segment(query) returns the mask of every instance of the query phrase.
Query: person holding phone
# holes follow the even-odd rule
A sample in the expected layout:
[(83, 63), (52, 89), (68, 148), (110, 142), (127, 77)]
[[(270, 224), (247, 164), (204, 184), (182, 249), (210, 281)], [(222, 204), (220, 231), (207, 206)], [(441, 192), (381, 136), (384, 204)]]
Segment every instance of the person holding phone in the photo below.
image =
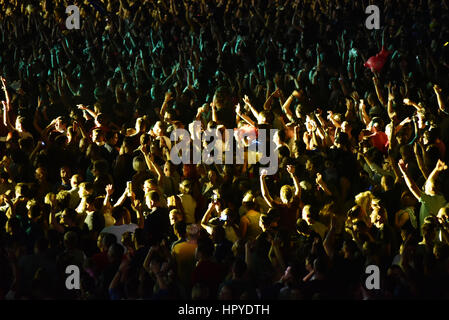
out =
[(223, 202), (217, 190), (214, 190), (214, 194), (212, 195), (211, 200), (205, 213), (201, 221), (201, 226), (210, 234), (212, 234), (215, 226), (221, 225), (224, 229), (226, 238), (230, 241), (234, 243), (239, 240), (238, 234), (239, 231), (232, 211), (228, 208), (224, 208)]

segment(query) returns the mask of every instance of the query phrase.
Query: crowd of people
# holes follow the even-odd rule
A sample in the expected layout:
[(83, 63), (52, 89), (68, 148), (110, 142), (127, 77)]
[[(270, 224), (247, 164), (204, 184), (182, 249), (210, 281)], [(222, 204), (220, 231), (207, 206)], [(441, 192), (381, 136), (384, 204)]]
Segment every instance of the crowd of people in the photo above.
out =
[[(260, 0), (62, 1), (0, 0), (0, 73), (1, 77), (0, 174), (0, 299), (207, 300), (388, 299), (449, 298), (449, 186), (446, 146), (449, 142), (448, 75), (449, 8), (446, 1), (426, 0), (377, 1), (381, 19), (379, 31), (365, 28), (365, 1), (325, 0)], [(203, 131), (224, 133), (226, 128), (255, 133), (251, 138), (236, 135), (230, 140), (245, 147), (244, 164), (174, 163), (172, 149), (180, 137), (172, 133), (183, 128), (191, 134), (190, 142), (181, 152), (194, 149), (193, 139)], [(273, 139), (278, 166), (276, 174), (269, 174), (262, 163), (249, 161), (249, 151), (262, 129), (277, 129)], [(67, 30), (65, 8), (73, 3), (80, 8), (81, 29)], [(76, 266), (80, 271), (80, 289), (67, 288), (67, 266)], [(379, 286), (373, 289), (366, 284), (370, 264), (379, 267)], [(382, 50), (387, 60), (382, 67), (370, 68), (364, 63)], [(195, 120), (201, 124), (199, 133), (193, 126)]]

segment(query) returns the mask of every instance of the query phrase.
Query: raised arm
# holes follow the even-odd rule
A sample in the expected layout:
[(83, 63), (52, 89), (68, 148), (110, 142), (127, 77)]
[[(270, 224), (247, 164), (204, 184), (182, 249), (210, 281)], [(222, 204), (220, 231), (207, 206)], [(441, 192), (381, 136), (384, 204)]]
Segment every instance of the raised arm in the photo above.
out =
[(282, 110), (289, 120), (293, 122), (294, 121), (294, 117), (293, 114), (290, 109), (290, 106), (294, 99), (297, 98), (301, 97), (302, 93), (301, 91), (294, 90), (292, 93), (286, 100), (282, 106)]
[(208, 207), (205, 213), (202, 218), (201, 222), (201, 226), (210, 234), (212, 234), (213, 229), (212, 227), (208, 225), (208, 223), (211, 217), (211, 215), (214, 209), (214, 205), (213, 203), (209, 203)]
[(94, 119), (96, 118), (98, 114), (92, 110), (91, 110), (87, 107), (82, 104), (79, 104), (77, 105), (78, 109), (85, 111), (91, 115)]
[[(236, 107), (235, 111), (237, 115), (243, 119), (243, 120), (249, 124), (254, 127), (256, 126), (254, 121), (246, 115), (241, 113), (240, 106), (240, 104), (237, 104)], [(214, 115), (214, 112), (213, 110), (213, 114)], [(215, 117), (213, 116), (213, 118)]]
[(246, 94), (243, 99), (243, 103), (244, 102), (246, 106), (248, 106), (251, 111), (253, 115), (256, 119), (259, 119), (259, 113), (251, 104), (248, 96)]
[(275, 202), (274, 201), (271, 197), (266, 184), (265, 178), (267, 174), (267, 170), (263, 169), (260, 176), (260, 182), (262, 195), (264, 199), (269, 206), (270, 207), (274, 207)]
[(425, 190), (427, 190), (429, 185), (430, 186), (435, 185), (437, 177), (439, 176), (442, 171), (447, 170), (448, 166), (442, 161), (439, 159), (435, 167), (427, 179), (425, 184), (426, 186)]
[(421, 192), (419, 188), (416, 184), (415, 182), (408, 174), (405, 162), (401, 159), (400, 159), (398, 163), (398, 166), (406, 183), (407, 186), (411, 192), (415, 197), (418, 201), (421, 197)]
[(295, 174), (295, 167), (292, 165), (287, 165), (287, 170), (294, 182), (295, 189), (295, 193), (294, 196), (300, 198), (301, 194), (301, 189), (299, 180)]
[(143, 155), (145, 159), (145, 161), (149, 170), (155, 173), (158, 177), (158, 181), (159, 183), (164, 175), (163, 172), (160, 167), (156, 164), (154, 162), (151, 158), (151, 156), (150, 156), (146, 146), (140, 146), (139, 148)]
[(418, 111), (420, 111), (424, 109), (425, 108), (420, 105), (414, 102), (407, 98), (404, 98), (403, 100), (404, 104), (412, 106)]
[(380, 81), (378, 77), (377, 76), (373, 76), (372, 78), (375, 88), (376, 93), (379, 100), (382, 104), (384, 106), (388, 105), (387, 104), (387, 101), (384, 96), (382, 90), (380, 83)]
[(442, 92), (442, 90), (436, 83), (433, 87), (435, 94), (436, 94), (439, 107), (439, 110), (447, 114), (448, 114), (444, 101), (441, 94)]

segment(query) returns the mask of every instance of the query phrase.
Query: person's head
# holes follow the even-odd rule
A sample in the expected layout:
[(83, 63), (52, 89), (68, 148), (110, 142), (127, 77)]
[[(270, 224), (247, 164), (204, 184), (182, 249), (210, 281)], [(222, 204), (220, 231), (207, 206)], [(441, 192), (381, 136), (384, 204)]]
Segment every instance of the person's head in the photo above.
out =
[(192, 191), (192, 184), (190, 180), (186, 179), (181, 182), (179, 186), (179, 190), (181, 194), (190, 194)]
[(252, 191), (250, 190), (246, 192), (242, 200), (242, 205), (248, 210), (254, 209), (255, 207), (255, 198)]
[(62, 224), (68, 227), (77, 226), (78, 224), (78, 213), (73, 209), (69, 208), (65, 208), (62, 213), (61, 216), (61, 224)]
[(103, 130), (99, 128), (97, 128), (92, 131), (92, 142), (99, 144), (104, 143), (106, 139), (105, 140), (105, 135)]
[(181, 211), (177, 209), (172, 209), (169, 213), (169, 217), (170, 223), (172, 226), (176, 224), (177, 222), (182, 221), (183, 221), (183, 216)]
[(314, 223), (318, 218), (318, 211), (315, 206), (314, 206), (310, 204), (307, 204), (303, 207), (302, 212), (302, 219), (303, 219), (310, 225)]
[(259, 226), (262, 230), (264, 232), (268, 230), (272, 225), (273, 221), (272, 217), (269, 216), (271, 215), (265, 214), (261, 214), (259, 220)]
[(109, 262), (115, 264), (119, 264), (122, 260), (122, 259), (124, 252), (124, 247), (121, 245), (117, 243), (115, 243), (111, 245), (108, 250), (108, 258)]
[(144, 158), (140, 156), (137, 156), (133, 158), (133, 167), (134, 171), (139, 172), (137, 173), (144, 172), (148, 169), (147, 168)]
[(381, 200), (377, 198), (373, 198), (371, 202), (371, 208), (370, 219), (373, 224), (382, 224), (386, 222), (387, 221), (386, 212), (385, 208), (381, 205), (380, 201)]
[(285, 144), (287, 139), (285, 130), (277, 130), (273, 137), (274, 141), (277, 145)]
[(128, 250), (132, 250), (130, 251), (134, 252), (134, 248), (133, 237), (131, 232), (126, 232), (121, 235), (120, 243)]
[(71, 174), (70, 167), (66, 166), (64, 166), (60, 168), (60, 176), (63, 181), (66, 181), (70, 179)]
[(113, 207), (111, 211), (111, 214), (114, 219), (115, 223), (116, 226), (123, 225), (125, 222), (126, 209), (122, 206), (115, 206), (117, 207)]
[(187, 226), (185, 222), (183, 221), (178, 221), (173, 224), (173, 230), (175, 235), (180, 239), (185, 239), (187, 230)]
[(196, 224), (189, 224), (186, 228), (186, 230), (187, 240), (191, 241), (195, 241), (198, 239), (200, 232), (200, 227)]
[(166, 128), (163, 122), (161, 121), (157, 121), (154, 126), (153, 129), (154, 134), (157, 136), (163, 136), (165, 133)]
[(435, 129), (432, 129), (424, 131), (422, 136), (423, 144), (426, 146), (432, 144), (434, 144), (437, 138), (437, 130)]
[(101, 176), (106, 175), (108, 172), (108, 165), (107, 161), (102, 159), (103, 160), (98, 160), (93, 163), (92, 170), (93, 175), (97, 178)]
[(79, 240), (79, 237), (77, 233), (73, 231), (69, 231), (64, 234), (64, 245), (67, 250), (72, 250), (77, 248)]
[(433, 253), (436, 259), (440, 261), (444, 261), (448, 259), (446, 258), (449, 258), (449, 246), (447, 243), (439, 241), (436, 241), (433, 248)]
[(301, 218), (298, 218), (296, 224), (296, 229), (297, 233), (303, 236), (307, 236), (306, 237), (310, 236), (312, 230), (306, 220)]
[(145, 195), (145, 202), (148, 208), (151, 209), (156, 207), (159, 206), (160, 196), (158, 192), (154, 190), (153, 190), (146, 194)]
[(205, 238), (198, 239), (197, 245), (198, 244), (196, 251), (196, 256), (197, 260), (204, 260), (209, 259), (213, 256), (214, 250), (214, 245), (212, 240), (209, 237)]
[(164, 175), (168, 177), (172, 176), (172, 174), (174, 171), (174, 167), (172, 162), (170, 161), (166, 161), (163, 168)]
[(437, 237), (437, 226), (435, 223), (431, 222), (424, 222), (421, 228), (423, 238), (427, 245), (428, 244), (432, 244), (436, 241)]
[(27, 184), (23, 183), (18, 183), (15, 188), (15, 197), (18, 198), (22, 197), (27, 198), (29, 197), (29, 188)]
[(383, 120), (379, 117), (374, 117), (371, 122), (373, 132), (384, 131), (385, 127)]
[(150, 178), (146, 180), (145, 181), (143, 186), (143, 190), (145, 194), (149, 193), (151, 190), (155, 190), (157, 187), (157, 182), (155, 178)]
[(82, 181), (82, 179), (81, 175), (77, 174), (74, 174), (71, 178), (70, 180), (71, 188), (78, 188)]
[(359, 193), (355, 197), (355, 203), (361, 207), (362, 212), (368, 213), (370, 211), (371, 201), (373, 198), (373, 194), (370, 192), (372, 191), (367, 191)]
[(106, 141), (110, 146), (114, 146), (117, 145), (119, 138), (119, 136), (117, 132), (109, 131), (105, 134)]
[(352, 129), (352, 128), (351, 124), (347, 121), (343, 121), (341, 125), (341, 128), (342, 132), (343, 132), (349, 135), (351, 133)]
[(108, 252), (109, 248), (114, 244), (117, 243), (117, 238), (114, 234), (103, 232), (99, 234), (97, 238), (97, 246), (100, 250), (102, 252)]
[(83, 182), (79, 184), (79, 188), (78, 193), (80, 198), (84, 198), (84, 199), (93, 194), (94, 191), (92, 183), (88, 182)]
[(38, 167), (35, 171), (35, 177), (38, 182), (41, 183), (45, 182), (47, 179), (47, 169), (44, 167)]
[(280, 196), (282, 203), (287, 204), (291, 202), (294, 194), (294, 192), (291, 186), (289, 185), (284, 185), (283, 187), (282, 185), (280, 192)]
[(231, 95), (229, 88), (222, 86), (217, 88), (214, 94), (213, 99), (213, 103), (218, 110), (221, 109), (229, 107), (230, 103), (232, 103), (230, 99)]

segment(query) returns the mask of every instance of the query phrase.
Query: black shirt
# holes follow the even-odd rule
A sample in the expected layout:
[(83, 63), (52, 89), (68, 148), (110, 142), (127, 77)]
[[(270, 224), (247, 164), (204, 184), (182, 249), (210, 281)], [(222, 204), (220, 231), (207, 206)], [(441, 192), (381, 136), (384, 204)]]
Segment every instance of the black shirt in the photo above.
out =
[(162, 239), (167, 235), (170, 227), (169, 213), (167, 208), (156, 207), (149, 212), (145, 214), (144, 227), (144, 232), (149, 245), (159, 244)]

